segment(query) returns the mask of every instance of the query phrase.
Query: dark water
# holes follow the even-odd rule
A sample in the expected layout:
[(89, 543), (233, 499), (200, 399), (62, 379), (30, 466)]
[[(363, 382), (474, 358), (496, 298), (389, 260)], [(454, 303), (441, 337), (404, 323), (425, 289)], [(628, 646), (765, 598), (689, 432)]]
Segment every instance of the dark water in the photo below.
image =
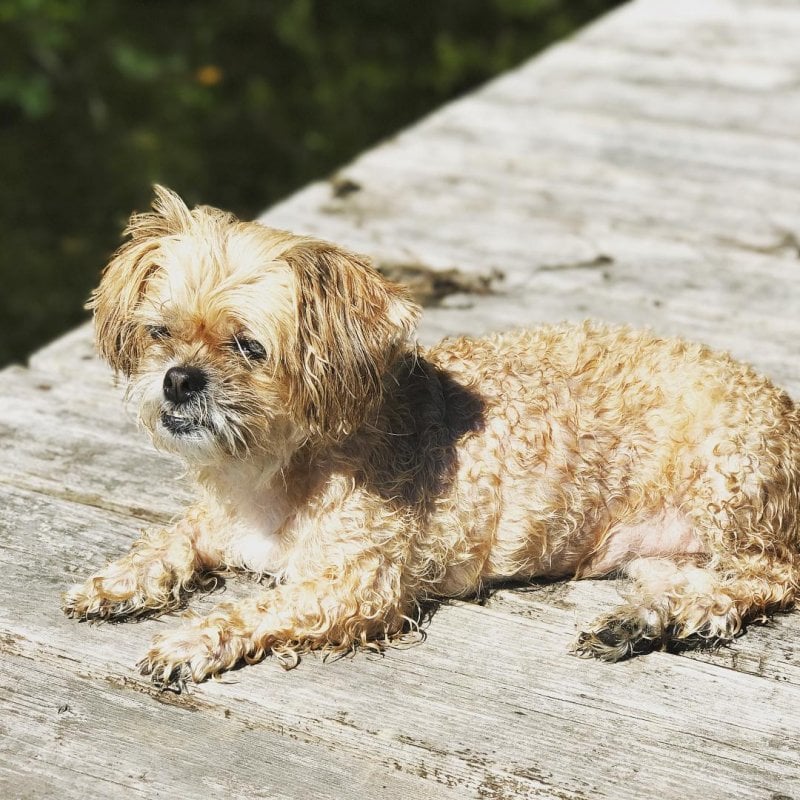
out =
[(290, 0), (184, 0), (5, 0), (0, 6), (0, 364), (23, 360), (27, 354), (86, 317), (82, 307), (131, 210), (147, 206), (152, 183), (161, 182), (179, 191), (190, 204), (203, 201), (250, 217), (304, 183), (327, 174), (369, 145), (531, 55), (619, 2), (615, 0)]

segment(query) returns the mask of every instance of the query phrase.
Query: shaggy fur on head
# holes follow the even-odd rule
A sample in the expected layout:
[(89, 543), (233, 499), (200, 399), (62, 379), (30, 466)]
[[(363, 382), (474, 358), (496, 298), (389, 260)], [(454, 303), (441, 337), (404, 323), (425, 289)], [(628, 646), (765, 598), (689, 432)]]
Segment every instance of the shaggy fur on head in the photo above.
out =
[(290, 666), (304, 650), (381, 646), (415, 625), (421, 606), (431, 598), (468, 596), (499, 579), (597, 576), (626, 571), (637, 587), (624, 607), (596, 621), (574, 644), (577, 652), (613, 660), (659, 648), (675, 649), (730, 640), (750, 621), (794, 604), (800, 582), (800, 417), (790, 398), (749, 367), (701, 346), (626, 328), (564, 324), (473, 339), (450, 339), (427, 351), (410, 340), (420, 311), (404, 289), (383, 279), (364, 258), (330, 244), (239, 220), (208, 206), (189, 210), (175, 194), (157, 186), (153, 212), (132, 216), (127, 236), (92, 297), (99, 350), (115, 370), (126, 376), (142, 422), (157, 446), (180, 456), (198, 485), (198, 500), (174, 526), (147, 530), (128, 553), (67, 593), (65, 611), (81, 619), (118, 619), (174, 609), (217, 571), (239, 568), (271, 577), (270, 585), (248, 600), (228, 603), (156, 637), (140, 668), (160, 685), (184, 685), (271, 653)]

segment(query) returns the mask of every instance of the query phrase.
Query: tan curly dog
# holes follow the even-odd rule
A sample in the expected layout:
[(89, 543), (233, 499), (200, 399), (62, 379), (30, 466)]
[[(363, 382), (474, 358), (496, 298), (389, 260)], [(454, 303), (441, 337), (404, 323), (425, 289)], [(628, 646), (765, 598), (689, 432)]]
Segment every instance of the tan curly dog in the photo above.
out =
[(419, 310), (404, 289), (385, 280), (365, 259), (331, 244), (250, 223), (210, 207), (187, 208), (177, 195), (157, 186), (153, 212), (132, 216), (126, 242), (112, 259), (92, 299), (99, 349), (114, 369), (128, 377), (141, 422), (159, 447), (181, 456), (197, 485), (197, 502), (171, 527), (145, 531), (131, 551), (67, 593), (65, 611), (82, 619), (117, 619), (174, 609), (217, 571), (240, 568), (270, 577), (249, 600), (228, 603), (156, 637), (140, 667), (162, 686), (182, 686), (272, 652), (289, 665), (305, 650), (381, 646), (414, 625), (423, 604), (433, 598), (470, 596), (499, 579), (600, 576), (625, 571), (637, 587), (626, 605), (595, 622), (575, 643), (576, 651), (612, 660), (658, 648), (669, 649), (729, 641), (750, 621), (793, 604), (800, 581), (800, 415), (789, 397), (747, 366), (697, 344), (599, 324), (562, 324), (474, 339), (454, 338), (425, 351), (411, 341)]

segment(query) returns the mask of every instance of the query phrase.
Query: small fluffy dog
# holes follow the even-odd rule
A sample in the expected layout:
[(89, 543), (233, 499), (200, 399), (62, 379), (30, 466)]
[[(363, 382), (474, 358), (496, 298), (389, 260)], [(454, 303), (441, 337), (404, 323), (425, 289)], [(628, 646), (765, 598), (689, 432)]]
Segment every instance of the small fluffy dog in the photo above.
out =
[(161, 686), (179, 687), (271, 653), (290, 666), (304, 651), (379, 647), (413, 627), (428, 599), (471, 596), (495, 580), (603, 576), (624, 571), (636, 587), (626, 605), (596, 621), (574, 644), (577, 651), (613, 661), (646, 651), (727, 642), (750, 621), (793, 605), (800, 583), (800, 414), (788, 396), (747, 366), (702, 346), (619, 327), (565, 324), (474, 339), (454, 338), (426, 351), (410, 341), (420, 311), (404, 289), (385, 280), (364, 258), (328, 243), (242, 221), (211, 207), (187, 208), (178, 196), (158, 186), (152, 212), (132, 216), (126, 242), (112, 259), (91, 299), (100, 353), (127, 378), (143, 424), (157, 446), (182, 457), (199, 488), (199, 500), (173, 526), (145, 531), (130, 552), (67, 593), (65, 612), (81, 619), (119, 619), (174, 609), (219, 570), (241, 569), (269, 576), (270, 584), (250, 600), (224, 603), (155, 638), (139, 668)]

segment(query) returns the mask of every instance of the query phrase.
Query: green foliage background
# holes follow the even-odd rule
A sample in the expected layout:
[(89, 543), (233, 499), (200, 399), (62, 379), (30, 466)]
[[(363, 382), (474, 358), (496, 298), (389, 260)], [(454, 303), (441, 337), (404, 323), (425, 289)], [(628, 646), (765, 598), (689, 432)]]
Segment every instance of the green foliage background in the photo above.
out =
[(366, 147), (572, 31), (619, 0), (209, 0), (0, 0), (0, 364), (24, 356), (86, 316), (81, 307), (132, 209), (142, 209), (149, 203), (151, 183), (158, 181), (177, 189), (190, 204), (204, 201), (250, 217), (307, 181), (327, 174)]

